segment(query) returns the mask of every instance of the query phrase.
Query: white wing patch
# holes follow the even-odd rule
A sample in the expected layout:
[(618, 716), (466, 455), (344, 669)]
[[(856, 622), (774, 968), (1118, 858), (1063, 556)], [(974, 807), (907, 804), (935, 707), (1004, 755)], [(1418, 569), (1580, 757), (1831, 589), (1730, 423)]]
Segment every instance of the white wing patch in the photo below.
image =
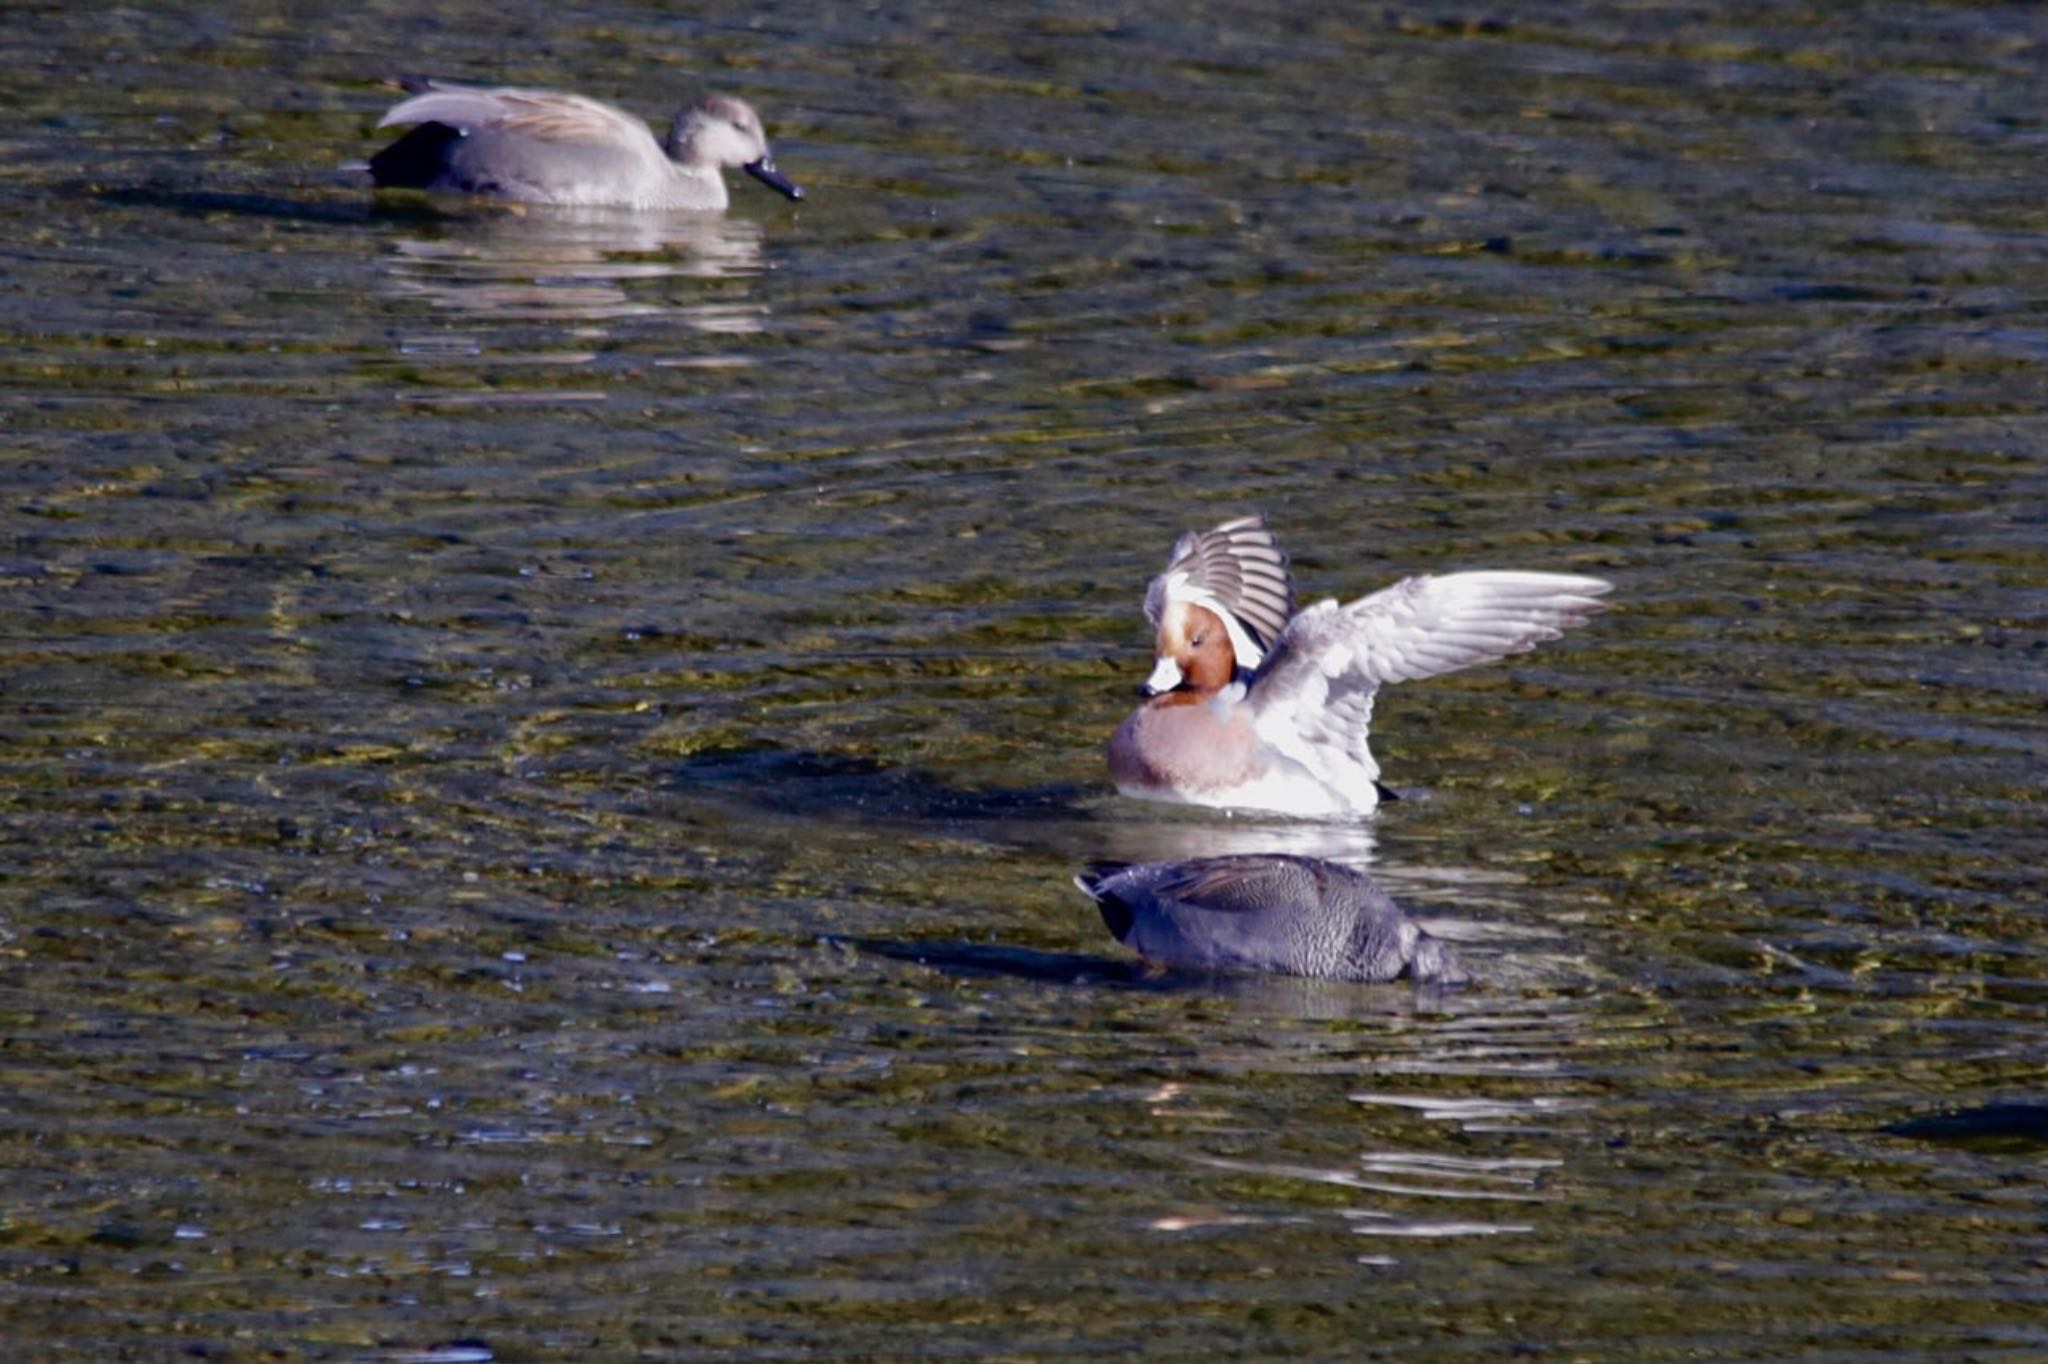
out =
[(1437, 675), (1528, 650), (1578, 624), (1603, 608), (1597, 599), (1611, 587), (1601, 579), (1548, 573), (1474, 572), (1412, 577), (1344, 606), (1330, 599), (1304, 609), (1289, 622), (1253, 683), (1250, 695), (1255, 731), (1264, 743), (1339, 792), (1362, 792), (1377, 778), (1379, 769), (1367, 745), (1373, 704), (1379, 685)]

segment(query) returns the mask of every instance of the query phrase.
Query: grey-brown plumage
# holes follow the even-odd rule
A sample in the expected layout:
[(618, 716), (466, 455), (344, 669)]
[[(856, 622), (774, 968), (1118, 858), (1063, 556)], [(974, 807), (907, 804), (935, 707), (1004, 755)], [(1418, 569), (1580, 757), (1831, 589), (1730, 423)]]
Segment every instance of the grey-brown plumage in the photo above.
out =
[(1094, 900), (1112, 934), (1149, 961), (1182, 969), (1263, 971), (1364, 982), (1382, 982), (1404, 977), (1423, 983), (1460, 983), (1468, 977), (1447, 946), (1421, 929), (1364, 873), (1321, 859), (1275, 853), (1140, 864), (1078, 876), (1075, 883)]
[(743, 101), (724, 95), (708, 95), (679, 110), (665, 138), (658, 141), (645, 121), (612, 106), (566, 92), (509, 88), (481, 88), (410, 78), (403, 83), (412, 96), (387, 111), (378, 126), (413, 124), (413, 130), (369, 159), (371, 175), (378, 187), (450, 190), (530, 203), (644, 209), (723, 210), (729, 201), (722, 170), (741, 169), (793, 200), (803, 192), (776, 169), (759, 116)]

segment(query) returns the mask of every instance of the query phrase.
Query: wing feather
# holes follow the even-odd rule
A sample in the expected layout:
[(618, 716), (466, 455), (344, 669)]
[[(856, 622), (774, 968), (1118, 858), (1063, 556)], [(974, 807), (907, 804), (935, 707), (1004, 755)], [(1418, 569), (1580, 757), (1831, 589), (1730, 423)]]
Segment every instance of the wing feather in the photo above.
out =
[[(1209, 530), (1187, 532), (1177, 540), (1165, 571), (1149, 583), (1145, 604), (1147, 616), (1157, 627), (1170, 601), (1186, 600), (1216, 611), (1237, 628), (1233, 633), (1241, 666), (1255, 667), (1283, 630), (1293, 610), (1293, 588), (1289, 560), (1260, 514), (1228, 520)], [(1238, 631), (1249, 638), (1237, 639)]]
[(377, 126), (438, 122), (467, 133), (487, 131), (552, 143), (606, 143), (625, 138), (659, 149), (644, 121), (598, 101), (566, 93), (508, 88), (483, 88), (435, 84), (388, 110)]
[(1380, 685), (1439, 675), (1528, 650), (1580, 624), (1603, 608), (1599, 599), (1612, 585), (1600, 579), (1564, 574), (1481, 571), (1409, 578), (1343, 606), (1329, 599), (1301, 610), (1282, 632), (1247, 691), (1256, 730), (1262, 740), (1338, 789), (1350, 790), (1379, 776), (1367, 744), (1373, 703)]

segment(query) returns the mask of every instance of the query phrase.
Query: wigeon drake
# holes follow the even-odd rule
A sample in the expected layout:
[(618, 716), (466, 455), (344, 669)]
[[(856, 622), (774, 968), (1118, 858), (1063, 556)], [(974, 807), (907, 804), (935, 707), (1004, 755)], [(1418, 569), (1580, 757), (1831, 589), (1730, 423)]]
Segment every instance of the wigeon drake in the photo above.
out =
[(1109, 770), (1120, 792), (1134, 797), (1310, 817), (1358, 816), (1372, 812), (1380, 801), (1379, 768), (1367, 745), (1373, 701), (1381, 684), (1435, 676), (1531, 649), (1598, 613), (1611, 583), (1587, 576), (1495, 570), (1414, 576), (1348, 604), (1326, 599), (1294, 613), (1289, 562), (1260, 516), (1249, 516), (1179, 538), (1166, 569), (1148, 588), (1145, 611), (1157, 630), (1157, 662), (1141, 693), (1149, 699), (1120, 725), (1108, 745)]
[(377, 187), (453, 190), (536, 204), (723, 211), (730, 201), (722, 169), (739, 168), (791, 199), (801, 199), (804, 192), (776, 169), (759, 116), (745, 101), (711, 94), (677, 111), (665, 140), (657, 142), (646, 122), (615, 107), (578, 95), (545, 90), (472, 87), (407, 78), (409, 97), (386, 112), (377, 126), (418, 125), (368, 162)]

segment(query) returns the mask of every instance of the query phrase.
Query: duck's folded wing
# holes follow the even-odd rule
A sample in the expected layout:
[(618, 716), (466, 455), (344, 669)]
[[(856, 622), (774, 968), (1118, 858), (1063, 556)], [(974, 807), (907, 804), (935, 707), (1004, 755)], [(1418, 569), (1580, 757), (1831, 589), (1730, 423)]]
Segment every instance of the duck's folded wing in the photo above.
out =
[(1344, 606), (1327, 600), (1303, 610), (1289, 623), (1248, 691), (1255, 727), (1263, 740), (1343, 789), (1379, 775), (1366, 743), (1374, 699), (1380, 684), (1430, 677), (1529, 650), (1603, 609), (1599, 598), (1612, 586), (1604, 580), (1574, 575), (1502, 571), (1413, 576)]
[(1313, 865), (1286, 856), (1248, 856), (1136, 865), (1107, 880), (1093, 893), (1116, 937), (1151, 961), (1191, 969), (1290, 970), (1300, 935), (1290, 927), (1301, 920), (1314, 920), (1323, 903)]
[(1323, 889), (1315, 865), (1299, 857), (1283, 854), (1252, 854), (1193, 860), (1174, 867), (1150, 887), (1156, 897), (1211, 914), (1236, 915), (1271, 911), (1276, 908), (1313, 906), (1320, 901)]
[(1170, 600), (1182, 600), (1205, 606), (1250, 635), (1249, 642), (1232, 637), (1242, 666), (1255, 667), (1280, 633), (1293, 610), (1293, 590), (1288, 558), (1260, 514), (1227, 521), (1207, 531), (1188, 531), (1176, 542), (1166, 571), (1151, 581), (1146, 596), (1146, 614), (1156, 628)]
[(1406, 973), (1420, 980), (1462, 980), (1454, 958), (1407, 917), (1365, 874), (1337, 863), (1283, 854), (1226, 856), (1175, 864), (1141, 864), (1117, 874), (1097, 902), (1121, 897), (1118, 937), (1152, 961), (1199, 969), (1252, 969), (1355, 980), (1386, 981)]
[(506, 88), (491, 89), (432, 84), (392, 108), (379, 120), (379, 126), (439, 123), (469, 134), (481, 131), (554, 143), (608, 143), (624, 138), (657, 147), (645, 122), (596, 101), (564, 93)]

